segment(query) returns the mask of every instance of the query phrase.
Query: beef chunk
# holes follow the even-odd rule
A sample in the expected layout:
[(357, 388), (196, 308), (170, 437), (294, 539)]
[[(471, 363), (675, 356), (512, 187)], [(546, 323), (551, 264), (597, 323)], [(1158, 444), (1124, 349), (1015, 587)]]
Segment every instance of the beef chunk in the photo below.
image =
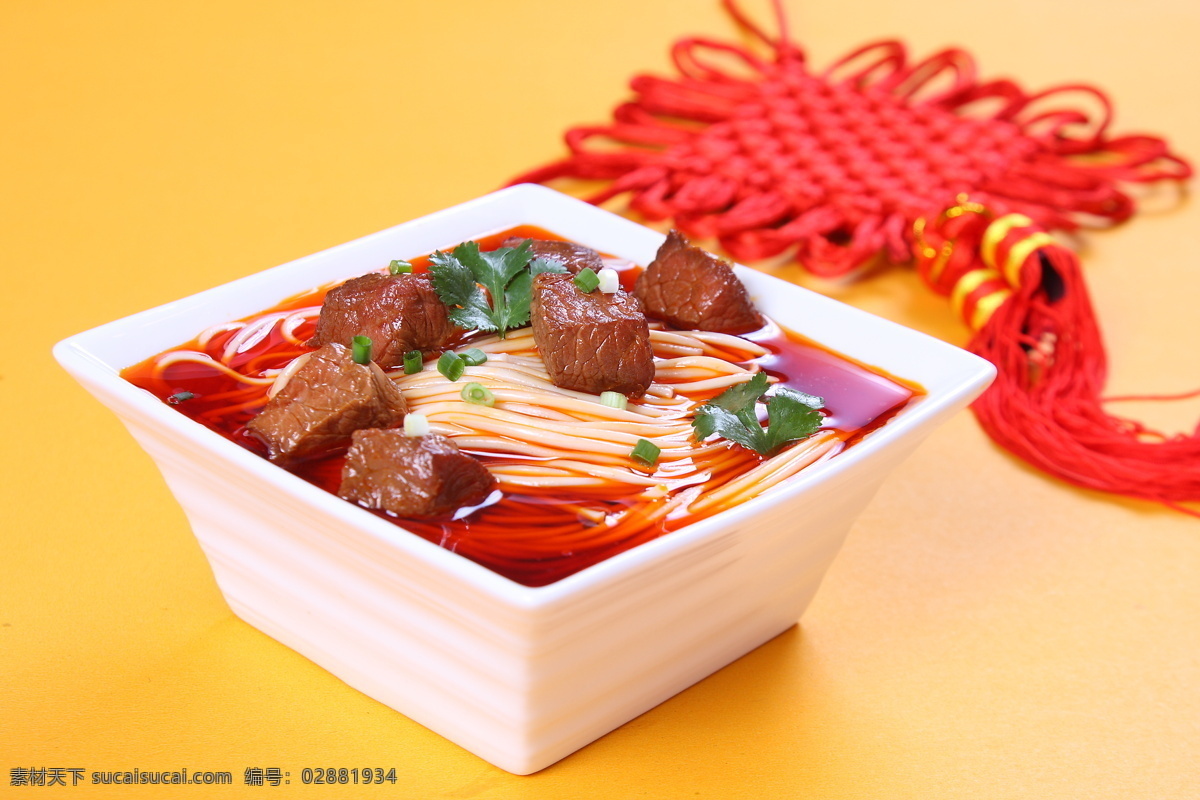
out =
[(351, 433), (357, 429), (388, 427), (401, 423), (408, 407), (399, 390), (375, 363), (363, 365), (354, 363), (351, 350), (339, 344), (328, 344), (308, 355), (306, 361), (258, 415), (247, 423), (249, 431), (267, 445), (269, 459), (286, 466), (301, 459), (329, 454), (349, 445)]
[(745, 333), (761, 328), (764, 322), (751, 302), (744, 286), (729, 265), (697, 247), (690, 245), (682, 235), (673, 230), (659, 249), (655, 259), (638, 278), (634, 292), (644, 305), (647, 314), (665, 321), (676, 328), (713, 331), (735, 334)]
[(335, 342), (349, 346), (354, 336), (363, 335), (372, 339), (374, 359), (381, 367), (388, 368), (401, 364), (405, 353), (411, 350), (431, 351), (441, 349), (458, 330), (449, 319), (447, 309), (434, 290), (431, 277), (426, 274), (410, 274), (388, 275), (372, 273), (345, 282), (328, 293), (323, 303), (315, 334), (308, 344), (317, 346)]
[[(605, 266), (600, 254), (594, 250), (572, 242), (534, 239), (531, 243), (531, 249), (535, 258), (541, 258), (562, 265), (571, 274), (576, 274), (586, 267), (598, 272)], [(516, 247), (526, 240), (522, 237), (510, 237), (502, 243), (502, 247)]]
[(647, 323), (637, 299), (621, 290), (612, 294), (595, 291), (585, 294), (575, 284), (571, 274), (540, 273), (534, 279), (531, 318), (535, 342), (554, 384), (564, 388), (592, 393), (612, 390), (633, 397), (641, 397), (654, 379), (654, 364)]
[(353, 433), (353, 442), (343, 469), (339, 496), (368, 508), (385, 510), (402, 517), (433, 517), (446, 515), (461, 507), (481, 504), (496, 487), (496, 479), (477, 459), (461, 453), (453, 441), (446, 437), (434, 434), (411, 438), (399, 430), (363, 430)]

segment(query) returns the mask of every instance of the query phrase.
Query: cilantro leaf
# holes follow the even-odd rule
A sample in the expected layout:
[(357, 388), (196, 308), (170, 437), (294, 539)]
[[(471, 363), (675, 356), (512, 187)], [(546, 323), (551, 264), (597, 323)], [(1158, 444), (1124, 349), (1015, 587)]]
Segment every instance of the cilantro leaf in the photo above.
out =
[(529, 320), (532, 295), (532, 276), (540, 272), (566, 272), (563, 266), (540, 259), (532, 260), (532, 242), (527, 239), (517, 247), (504, 247), (484, 252), (474, 240), (460, 244), (449, 254), (438, 252), (431, 256), (430, 270), (435, 290), (450, 310), (450, 319), (458, 325), (469, 330), (498, 331), (502, 339), (507, 330), (525, 325)]
[(511, 329), (523, 326), (529, 322), (532, 296), (533, 277), (540, 273), (564, 273), (568, 270), (560, 264), (543, 259), (537, 258), (530, 262), (527, 269), (518, 273), (509, 284), (505, 292), (506, 303), (505, 320), (505, 328)]
[[(785, 387), (778, 387), (767, 404), (768, 416), (768, 427), (766, 431), (766, 454), (773, 454), (791, 442), (807, 438), (816, 432), (821, 426), (823, 418), (818, 409), (823, 403), (822, 399)], [(819, 404), (815, 408), (811, 401), (815, 401)]]
[(494, 331), (498, 328), (493, 320), (492, 310), (483, 291), (477, 283), (471, 270), (453, 255), (438, 251), (431, 255), (429, 269), (435, 291), (449, 308), (449, 318), (457, 325), (467, 330)]
[(768, 389), (767, 375), (760, 371), (747, 382), (733, 386), (697, 409), (693, 424), (699, 437), (703, 440), (714, 433), (760, 452), (762, 448), (762, 431), (757, 419), (756, 402)]
[(529, 271), (531, 275), (536, 275), (542, 273), (547, 273), (562, 274), (567, 272), (567, 268), (560, 263), (539, 257), (532, 260), (529, 264)]
[(453, 252), (455, 258), (469, 269), (477, 282), (483, 285), (491, 295), (494, 304), (498, 309), (504, 294), (504, 289), (508, 284), (528, 263), (532, 257), (531, 240), (526, 240), (516, 248), (506, 247), (487, 252), (481, 252), (477, 243), (473, 241), (463, 243), (456, 247)]
[(511, 282), (505, 292), (506, 302), (504, 312), (503, 325), (505, 329), (517, 328), (525, 325), (530, 319), (532, 294), (532, 275), (527, 271), (521, 271)]
[(705, 405), (713, 405), (729, 411), (745, 418), (757, 421), (757, 416), (755, 412), (755, 403), (769, 388), (768, 378), (765, 372), (759, 371), (749, 381), (733, 386), (711, 400)]
[(768, 427), (764, 429), (758, 419), (756, 403), (769, 389), (766, 373), (759, 372), (749, 381), (732, 387), (697, 409), (692, 423), (698, 438), (702, 440), (715, 434), (753, 450), (763, 457), (769, 457), (790, 442), (809, 437), (819, 429), (823, 419), (819, 411), (823, 404), (823, 399), (786, 387), (777, 387), (767, 404)]
[(698, 409), (693, 424), (699, 438), (704, 439), (715, 433), (722, 437), (762, 454), (766, 451), (765, 433), (756, 420), (753, 425), (747, 425), (745, 420), (725, 409), (711, 405), (706, 405)]
[(777, 397), (781, 395), (786, 395), (811, 408), (817, 410), (824, 408), (824, 399), (818, 396), (813, 395), (785, 386), (777, 386), (774, 395)]

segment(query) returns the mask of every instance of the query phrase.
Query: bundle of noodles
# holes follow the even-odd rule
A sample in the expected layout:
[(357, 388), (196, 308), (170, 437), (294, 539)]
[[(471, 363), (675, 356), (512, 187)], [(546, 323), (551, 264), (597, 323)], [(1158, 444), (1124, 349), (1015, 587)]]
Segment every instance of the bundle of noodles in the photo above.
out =
[[(462, 402), (461, 385), (430, 369), (413, 375), (394, 374), (413, 412), (427, 415), (434, 431), (454, 438), (461, 448), (495, 460), (488, 466), (503, 488), (524, 493), (542, 493), (568, 488), (604, 496), (623, 496), (649, 488), (651, 497), (690, 485), (721, 485), (755, 457), (723, 440), (700, 444), (694, 440), (691, 424), (693, 409), (722, 390), (749, 379), (757, 370), (737, 364), (768, 352), (752, 342), (720, 333), (651, 331), (656, 360), (655, 381), (644, 400), (620, 409), (598, 403), (595, 396), (556, 387), (550, 380), (534, 346), (531, 328), (508, 333), (506, 340), (493, 337), (470, 343), (489, 355), (486, 364), (468, 368), (465, 378), (484, 384), (495, 396), (494, 408)], [(661, 449), (660, 461), (652, 472), (632, 466), (629, 454), (639, 439), (648, 439)], [(767, 463), (796, 461), (797, 451), (830, 450), (838, 437), (830, 431), (809, 442), (809, 448), (793, 448)], [(765, 470), (758, 492), (778, 481), (781, 468)]]
[[(696, 442), (691, 424), (694, 409), (726, 388), (750, 379), (758, 370), (743, 364), (769, 352), (752, 341), (711, 332), (651, 330), (651, 339), (656, 358), (655, 380), (645, 398), (622, 409), (601, 405), (595, 396), (559, 388), (550, 382), (528, 328), (469, 343), (489, 355), (486, 364), (468, 368), (464, 378), (484, 384), (495, 396), (495, 407), (467, 404), (460, 397), (462, 382), (451, 382), (434, 370), (394, 376), (414, 412), (427, 415), (433, 431), (452, 437), (461, 448), (483, 458), (505, 492), (523, 499), (482, 510), (465, 535), (453, 534), (441, 544), (488, 564), (534, 562), (570, 555), (593, 562), (761, 494), (807, 466), (840, 450), (843, 433), (824, 430), (766, 460), (725, 440)], [(639, 439), (650, 440), (662, 450), (655, 468), (639, 468), (628, 456)], [(405, 521), (405, 525), (426, 534), (427, 523)]]

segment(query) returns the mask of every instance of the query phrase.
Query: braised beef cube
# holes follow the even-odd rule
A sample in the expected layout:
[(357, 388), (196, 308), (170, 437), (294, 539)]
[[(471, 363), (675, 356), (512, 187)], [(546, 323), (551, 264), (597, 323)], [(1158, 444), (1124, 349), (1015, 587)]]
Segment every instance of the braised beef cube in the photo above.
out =
[(611, 294), (595, 291), (586, 293), (578, 289), (571, 274), (541, 273), (534, 277), (531, 319), (535, 341), (553, 383), (560, 387), (590, 393), (613, 391), (632, 397), (641, 397), (654, 379), (654, 364), (647, 322), (636, 298), (621, 290)]
[(486, 500), (496, 486), (496, 479), (478, 460), (461, 452), (451, 439), (437, 434), (409, 437), (400, 430), (363, 430), (355, 432), (343, 470), (338, 496), (368, 508), (385, 510), (402, 517), (434, 517), (447, 515), (461, 507), (477, 505)]
[[(562, 265), (571, 274), (576, 274), (586, 267), (598, 273), (605, 265), (599, 253), (585, 246), (571, 242), (533, 239), (531, 243), (531, 249), (535, 258), (541, 258)], [(525, 241), (525, 237), (510, 237), (502, 243), (502, 247), (517, 247)]]
[(429, 274), (408, 274), (388, 275), (372, 273), (345, 282), (328, 293), (323, 304), (315, 333), (309, 344), (315, 346), (331, 343), (350, 345), (354, 336), (362, 335), (371, 338), (373, 345), (373, 358), (381, 367), (390, 368), (401, 364), (405, 353), (412, 350), (430, 351), (441, 349), (459, 329), (449, 320), (447, 308), (437, 294)]
[(747, 291), (729, 264), (692, 245), (677, 231), (672, 230), (657, 252), (656, 258), (637, 279), (634, 292), (643, 304), (647, 314), (662, 320), (679, 329), (703, 330), (735, 334), (746, 333), (762, 327), (763, 319), (750, 301)]
[(402, 422), (408, 408), (400, 391), (375, 363), (359, 364), (353, 361), (351, 349), (338, 344), (328, 344), (301, 358), (308, 359), (272, 398), (261, 412), (246, 424), (250, 432), (267, 445), (269, 459), (286, 466), (303, 459), (330, 454), (349, 446), (351, 434), (357, 429), (390, 427)]

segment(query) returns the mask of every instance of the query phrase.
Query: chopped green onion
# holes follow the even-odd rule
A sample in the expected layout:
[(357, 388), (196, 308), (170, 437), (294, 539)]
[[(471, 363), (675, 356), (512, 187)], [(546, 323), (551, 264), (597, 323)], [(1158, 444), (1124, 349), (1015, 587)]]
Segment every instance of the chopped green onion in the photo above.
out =
[(407, 261), (397, 259), (399, 260), (392, 260), (389, 265), (389, 274), (394, 275), (412, 273), (413, 269), (412, 265)]
[(463, 400), (469, 403), (489, 407), (493, 407), (495, 403), (495, 398), (492, 392), (478, 382), (470, 382), (464, 386), (460, 394)]
[(484, 363), (488, 360), (487, 354), (483, 351), (477, 348), (471, 348), (459, 354), (460, 358), (464, 361), (467, 366), (478, 366)]
[(405, 435), (411, 437), (417, 437), (428, 435), (431, 430), (429, 421), (427, 415), (416, 413), (409, 413), (404, 418), (403, 426)]
[(458, 355), (451, 351), (446, 351), (440, 357), (437, 363), (437, 370), (451, 381), (456, 381), (463, 375), (466, 365), (463, 359)]
[(167, 402), (174, 405), (191, 399), (195, 397), (195, 394), (189, 391), (180, 391), (167, 397)]
[(589, 293), (595, 290), (599, 286), (600, 281), (595, 271), (590, 268), (585, 268), (576, 274), (573, 280), (576, 286), (585, 293)]
[(403, 370), (405, 374), (415, 374), (421, 372), (423, 368), (423, 353), (419, 350), (411, 350), (406, 353), (403, 358)]
[(600, 402), (602, 405), (622, 410), (627, 408), (627, 400), (626, 396), (618, 392), (612, 391), (603, 391), (600, 396)]
[(352, 358), (355, 363), (364, 365), (369, 363), (372, 358), (372, 340), (368, 337), (360, 335), (352, 338)]
[(601, 269), (598, 274), (598, 287), (601, 292), (608, 294), (616, 293), (620, 287), (619, 275), (615, 269), (605, 267)]
[(634, 459), (642, 462), (648, 466), (655, 465), (662, 450), (657, 445), (643, 438), (639, 439), (632, 451), (631, 455)]

